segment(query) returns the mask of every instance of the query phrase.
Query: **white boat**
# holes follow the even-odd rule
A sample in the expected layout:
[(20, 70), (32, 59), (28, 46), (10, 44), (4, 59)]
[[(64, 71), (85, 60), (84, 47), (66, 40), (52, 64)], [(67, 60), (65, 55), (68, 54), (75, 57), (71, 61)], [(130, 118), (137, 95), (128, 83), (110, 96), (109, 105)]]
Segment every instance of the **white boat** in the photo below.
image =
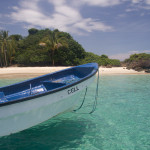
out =
[(91, 63), (82, 65), (63, 70), (31, 79), (18, 83), (3, 87), (0, 87), (0, 136), (4, 136), (21, 131), (36, 125), (45, 121), (71, 108), (78, 102), (81, 91), (90, 85), (93, 81), (98, 70), (98, 65), (95, 63)]

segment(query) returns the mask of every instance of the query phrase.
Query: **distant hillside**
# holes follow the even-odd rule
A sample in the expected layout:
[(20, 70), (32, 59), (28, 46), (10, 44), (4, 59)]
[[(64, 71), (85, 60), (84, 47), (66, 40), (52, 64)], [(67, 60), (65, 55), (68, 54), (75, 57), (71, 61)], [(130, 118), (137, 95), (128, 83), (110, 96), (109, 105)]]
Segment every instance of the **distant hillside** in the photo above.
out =
[(134, 54), (130, 56), (130, 58), (125, 60), (124, 62), (126, 65), (128, 69), (133, 69), (137, 71), (140, 71), (145, 70), (146, 72), (150, 72), (150, 54), (142, 53), (138, 54)]

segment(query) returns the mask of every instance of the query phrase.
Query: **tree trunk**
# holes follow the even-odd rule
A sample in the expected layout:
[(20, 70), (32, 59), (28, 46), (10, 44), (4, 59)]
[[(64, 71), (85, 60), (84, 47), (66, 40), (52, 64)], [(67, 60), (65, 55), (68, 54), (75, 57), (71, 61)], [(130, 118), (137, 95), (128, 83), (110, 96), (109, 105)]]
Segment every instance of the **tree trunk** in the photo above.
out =
[(2, 68), (3, 67), (2, 62), (2, 55), (1, 57), (2, 53), (1, 55), (1, 48), (0, 50), (0, 67)]
[(0, 57), (0, 67), (2, 68), (3, 67), (2, 62), (1, 55)]
[(55, 65), (54, 58), (54, 50), (52, 50), (52, 65), (54, 66)]
[(7, 55), (6, 57), (7, 53), (6, 55), (6, 50), (4, 50), (5, 63), (6, 68), (7, 66)]

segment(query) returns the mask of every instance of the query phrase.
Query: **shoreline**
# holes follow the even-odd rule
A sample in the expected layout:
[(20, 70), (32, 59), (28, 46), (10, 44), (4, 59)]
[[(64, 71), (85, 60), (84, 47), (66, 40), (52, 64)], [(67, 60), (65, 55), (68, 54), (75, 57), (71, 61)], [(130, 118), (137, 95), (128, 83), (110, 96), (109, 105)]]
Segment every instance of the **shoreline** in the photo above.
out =
[[(5, 79), (22, 78), (32, 78), (46, 74), (61, 70), (66, 69), (71, 67), (8, 67), (6, 68), (0, 68), (0, 79)], [(148, 75), (148, 73), (143, 72), (145, 71), (138, 72), (134, 70), (130, 69), (131, 70), (126, 69), (126, 67), (116, 67), (108, 68), (100, 67), (99, 70), (99, 74), (102, 75)]]

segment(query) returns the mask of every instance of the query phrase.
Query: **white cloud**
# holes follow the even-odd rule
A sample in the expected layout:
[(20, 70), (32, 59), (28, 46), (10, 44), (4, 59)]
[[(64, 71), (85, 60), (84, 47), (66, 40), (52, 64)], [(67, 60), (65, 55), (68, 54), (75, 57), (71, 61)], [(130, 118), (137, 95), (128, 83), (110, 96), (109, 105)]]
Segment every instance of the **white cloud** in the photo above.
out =
[[(83, 18), (80, 11), (79, 6), (80, 5), (81, 7), (81, 3), (78, 3), (75, 8), (72, 4), (66, 3), (69, 1), (63, 0), (58, 0), (60, 1), (54, 0), (47, 0), (48, 3), (49, 1), (49, 5), (53, 5), (54, 9), (54, 12), (48, 15), (47, 14), (49, 13), (44, 13), (42, 9), (38, 3), (43, 1), (39, 0), (24, 0), (19, 3), (19, 7), (13, 6), (13, 11), (10, 16), (14, 21), (19, 22), (27, 23), (28, 25), (26, 26), (32, 26), (44, 28), (57, 28), (64, 31), (78, 34), (84, 32), (91, 32), (95, 30), (104, 32), (113, 30), (113, 27), (109, 26), (104, 23), (94, 19), (90, 18)], [(91, 2), (87, 0), (81, 0), (82, 3), (86, 3), (90, 5), (96, 5), (97, 3), (101, 5), (102, 6), (107, 6), (110, 2), (110, 5), (113, 5), (119, 1), (120, 0), (115, 0), (115, 2), (111, 2), (111, 0), (106, 0), (106, 3), (102, 0), (95, 0)]]
[(87, 3), (88, 5), (99, 6), (104, 7), (117, 5), (121, 3), (121, 0), (81, 0), (83, 3)]
[(66, 0), (58, 0), (60, 1), (56, 0), (47, 0), (51, 3), (53, 3), (53, 4), (58, 6), (59, 5), (64, 5), (66, 2)]
[(130, 57), (131, 53), (132, 55), (133, 53), (128, 52), (130, 53), (122, 53), (111, 55), (110, 54), (109, 58), (114, 59), (118, 59), (122, 61)]
[(15, 12), (10, 15), (17, 21), (24, 21), (28, 23), (33, 23), (34, 24), (40, 20), (44, 19), (44, 16), (39, 12), (34, 10), (28, 9), (21, 9), (23, 10), (19, 10), (19, 14)]
[(141, 0), (132, 0), (132, 3), (137, 3), (141, 2)]
[(150, 0), (146, 0), (146, 4), (150, 5)]
[(141, 52), (143, 53), (150, 53), (150, 50), (145, 50), (143, 51)]
[(136, 51), (137, 50), (133, 51), (129, 51), (128, 53), (122, 53), (109, 56), (109, 58), (114, 59), (118, 59), (122, 61), (130, 57), (130, 55), (134, 54), (143, 53), (150, 53), (150, 50)]
[(126, 14), (119, 14), (118, 17), (122, 18), (126, 17)]
[[(127, 12), (139, 11), (141, 9), (146, 10), (150, 10), (150, 0), (131, 0), (131, 4), (130, 7), (126, 9), (126, 13)], [(130, 0), (126, 0), (129, 1), (130, 1)]]
[(97, 22), (93, 20), (90, 18), (86, 19), (85, 19), (81, 22), (77, 22), (74, 26), (78, 28), (82, 29), (86, 31), (91, 32), (94, 30), (100, 30), (105, 32), (106, 31), (110, 31), (108, 30), (112, 31), (112, 27), (111, 26), (107, 26), (104, 24), (100, 22)]
[(145, 14), (146, 13), (141, 13), (140, 16), (144, 16)]
[(150, 0), (132, 0), (132, 3), (136, 4), (139, 3), (144, 3), (150, 5)]

